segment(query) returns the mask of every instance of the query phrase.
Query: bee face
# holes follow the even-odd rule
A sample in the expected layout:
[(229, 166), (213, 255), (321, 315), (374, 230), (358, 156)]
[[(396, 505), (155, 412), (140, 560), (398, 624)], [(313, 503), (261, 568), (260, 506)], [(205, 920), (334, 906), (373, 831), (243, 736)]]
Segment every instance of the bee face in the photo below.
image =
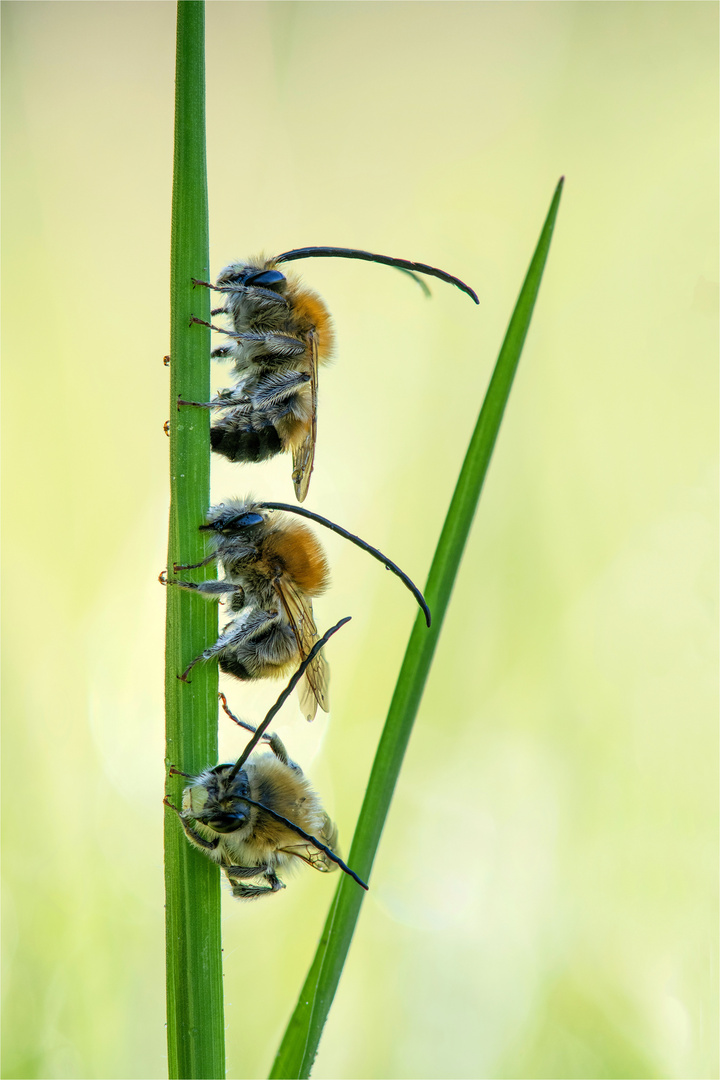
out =
[[(194, 840), (196, 828), (201, 839), (207, 837), (212, 846), (205, 854), (222, 864), (235, 887), (242, 868), (262, 867), (271, 879), (278, 869), (299, 865), (298, 858), (327, 872), (336, 866), (295, 831), (295, 825), (308, 834), (317, 836), (325, 844), (337, 845), (337, 830), (323, 809), (319, 799), (299, 766), (290, 760), (281, 741), (274, 735), (270, 743), (273, 753), (253, 755), (234, 777), (232, 764), (222, 764), (201, 774), (184, 791), (181, 819), (189, 839)], [(243, 886), (236, 895), (256, 895)]]
[(212, 508), (208, 516), (208, 523), (200, 527), (201, 530), (211, 530), (219, 534), (233, 536), (240, 534), (255, 535), (260, 531), (255, 527), (264, 525), (266, 519), (261, 514), (245, 507), (249, 504), (235, 504), (227, 506), (222, 504), (218, 507)]
[(235, 286), (249, 288), (262, 288), (282, 292), (287, 283), (286, 277), (279, 271), (265, 267), (238, 263), (229, 265), (222, 270), (217, 280), (217, 287)]
[(246, 825), (250, 816), (249, 804), (243, 801), (242, 796), (250, 793), (247, 773), (241, 769), (231, 781), (227, 779), (232, 769), (232, 765), (220, 765), (202, 774), (192, 785), (185, 788), (183, 795), (183, 810), (203, 826), (221, 834), (236, 832)]

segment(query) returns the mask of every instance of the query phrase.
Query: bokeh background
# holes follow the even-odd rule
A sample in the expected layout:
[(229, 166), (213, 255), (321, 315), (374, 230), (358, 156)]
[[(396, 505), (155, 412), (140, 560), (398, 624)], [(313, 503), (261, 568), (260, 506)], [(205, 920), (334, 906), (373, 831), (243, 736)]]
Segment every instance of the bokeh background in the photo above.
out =
[[(422, 584), (494, 360), (559, 175), (568, 177), (540, 299), (359, 924), (316, 1064), (315, 1077), (716, 1077), (716, 691), (717, 5), (710, 3), (228, 3), (207, 4), (208, 152), (212, 273), (233, 259), (315, 243), (350, 245), (434, 263), (472, 283), (481, 307), (438, 281), (428, 301), (410, 279), (387, 268), (341, 261), (297, 265), (332, 308), (338, 331), (337, 362), (322, 373), (316, 470), (307, 504), (377, 543)], [(172, 3), (12, 3), (3, 4), (4, 355), (4, 765), (5, 1077), (138, 1078), (165, 1076), (162, 838), (163, 728), (163, 589), (167, 517), (168, 287), (175, 9)], [(354, 621), (328, 647), (333, 673), (333, 715), (306, 726), (292, 702), (277, 727), (338, 820), (346, 851), (414, 613), (411, 597), (370, 558), (326, 534), (335, 588), (315, 606), (321, 628), (350, 613)], [(265, 1076), (316, 944), (336, 880), (303, 871), (283, 893), (254, 906), (223, 899), (229, 1077)], [(258, 468), (214, 462), (214, 494), (292, 498), (288, 459)], [(234, 709), (256, 722), (278, 688), (222, 681)], [(244, 740), (221, 721), (223, 757), (235, 756)]]

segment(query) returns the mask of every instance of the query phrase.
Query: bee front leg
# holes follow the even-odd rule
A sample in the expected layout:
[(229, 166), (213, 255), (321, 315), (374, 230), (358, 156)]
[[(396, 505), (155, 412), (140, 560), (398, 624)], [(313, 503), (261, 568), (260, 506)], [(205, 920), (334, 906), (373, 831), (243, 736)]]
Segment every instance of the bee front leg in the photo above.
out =
[(187, 822), (182, 813), (170, 801), (166, 795), (163, 802), (167, 806), (176, 814), (179, 819), (187, 838), (196, 846), (203, 850), (215, 850), (219, 843), (219, 839), (212, 841), (208, 841), (193, 829)]
[[(214, 580), (198, 583), (186, 582), (178, 580), (168, 580), (165, 584), (175, 585), (190, 591), (196, 591), (209, 597), (221, 596), (228, 593), (237, 593), (242, 588), (223, 579), (221, 580)], [(185, 569), (188, 567), (175, 567), (175, 569)], [(243, 592), (243, 605), (244, 607), (244, 590)]]
[[(176, 573), (185, 570), (198, 568), (206, 566), (217, 559), (217, 553), (214, 552), (196, 564), (173, 564), (173, 572)], [(168, 582), (171, 584), (184, 584), (179, 582)]]

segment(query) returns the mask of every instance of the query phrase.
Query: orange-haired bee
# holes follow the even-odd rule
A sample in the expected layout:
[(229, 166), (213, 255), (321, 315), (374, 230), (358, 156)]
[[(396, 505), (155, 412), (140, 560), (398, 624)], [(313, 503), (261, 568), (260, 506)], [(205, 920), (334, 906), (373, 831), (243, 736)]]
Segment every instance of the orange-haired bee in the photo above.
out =
[(221, 272), (216, 283), (194, 282), (227, 294), (224, 306), (212, 312), (229, 316), (233, 330), (213, 327), (234, 340), (213, 350), (214, 358), (233, 360), (237, 379), (235, 387), (222, 391), (210, 403), (177, 402), (181, 405), (204, 404), (208, 407), (230, 410), (211, 427), (212, 449), (234, 461), (259, 462), (286, 450), (292, 452), (292, 477), (298, 501), (305, 500), (313, 467), (316, 432), (318, 366), (331, 358), (334, 342), (331, 318), (323, 300), (292, 274), (286, 276), (276, 268), (279, 264), (308, 257), (336, 257), (358, 259), (391, 265), (412, 275), (427, 274), (454, 284), (478, 302), (476, 294), (460, 280), (431, 266), (353, 249), (314, 247), (288, 251), (274, 258), (260, 257), (247, 263), (232, 263)]
[[(224, 570), (224, 579), (197, 583), (174, 580), (165, 581), (210, 597), (225, 597), (233, 616), (216, 642), (191, 662), (182, 675), (183, 680), (196, 662), (218, 656), (221, 670), (242, 679), (280, 677), (308, 655), (318, 637), (312, 610), (312, 599), (322, 593), (329, 585), (329, 567), (321, 545), (309, 528), (276, 510), (298, 513), (336, 531), (377, 558), (402, 579), (421, 605), (430, 626), (430, 612), (421, 593), (408, 577), (383, 554), (346, 530), (311, 512), (283, 504), (260, 503), (251, 499), (231, 500), (209, 509), (207, 523), (199, 528), (210, 533), (214, 550), (198, 564), (175, 565), (174, 573), (218, 561)], [(328, 712), (329, 669), (321, 654), (307, 667), (300, 691), (301, 708), (310, 721), (314, 717), (317, 704)]]
[[(181, 812), (166, 797), (165, 802), (178, 816), (189, 841), (223, 869), (231, 884), (233, 896), (251, 900), (285, 888), (277, 873), (303, 862), (322, 872), (334, 871), (339, 866), (363, 887), (368, 888), (339, 856), (337, 848), (338, 831), (299, 765), (291, 760), (277, 735), (264, 736), (267, 726), (304, 672), (331, 635), (344, 623), (346, 618), (332, 628), (317, 642), (261, 725), (256, 729), (243, 721), (235, 721), (255, 733), (238, 761), (206, 769), (184, 789)], [(272, 754), (250, 755), (262, 736), (267, 740)]]

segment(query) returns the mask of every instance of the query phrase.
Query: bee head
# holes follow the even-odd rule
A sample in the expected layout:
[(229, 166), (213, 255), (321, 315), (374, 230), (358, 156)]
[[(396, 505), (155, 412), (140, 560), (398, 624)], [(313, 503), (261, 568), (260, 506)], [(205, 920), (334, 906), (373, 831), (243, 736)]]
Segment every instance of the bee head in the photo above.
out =
[(269, 289), (276, 292), (282, 292), (287, 278), (279, 271), (251, 265), (231, 264), (220, 273), (217, 282), (218, 287), (231, 286)]
[(223, 764), (205, 772), (191, 785), (184, 790), (183, 807), (195, 820), (219, 833), (227, 833), (235, 831), (243, 827), (250, 818), (250, 806), (241, 797), (248, 792), (249, 786), (246, 773), (242, 769), (228, 784), (227, 777), (233, 765)]
[(236, 535), (244, 531), (263, 524), (265, 519), (261, 514), (251, 509), (253, 503), (247, 502), (243, 503), (237, 502), (235, 504), (221, 505), (210, 509), (207, 523), (200, 526), (200, 531), (211, 531), (224, 535)]

